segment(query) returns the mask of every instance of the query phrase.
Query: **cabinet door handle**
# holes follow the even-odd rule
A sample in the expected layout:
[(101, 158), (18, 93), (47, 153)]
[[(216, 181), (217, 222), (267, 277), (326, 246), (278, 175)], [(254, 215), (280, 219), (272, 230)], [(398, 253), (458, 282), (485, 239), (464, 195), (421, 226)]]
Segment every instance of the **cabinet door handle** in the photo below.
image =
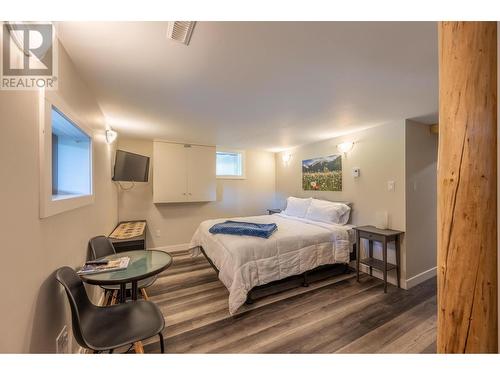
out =
[(186, 193), (181, 193), (184, 195), (186, 195)]
[(187, 194), (191, 196), (193, 194), (189, 193)]

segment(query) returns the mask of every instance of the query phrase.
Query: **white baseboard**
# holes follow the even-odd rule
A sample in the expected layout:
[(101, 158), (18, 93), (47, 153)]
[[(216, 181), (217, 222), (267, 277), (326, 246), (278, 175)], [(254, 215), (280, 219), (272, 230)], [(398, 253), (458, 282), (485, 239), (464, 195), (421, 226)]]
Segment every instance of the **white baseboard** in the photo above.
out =
[(184, 243), (183, 244), (179, 244), (173, 245), (163, 246), (152, 248), (149, 249), (153, 250), (159, 250), (169, 252), (181, 251), (189, 249), (190, 245), (189, 243)]
[[(402, 279), (400, 284), (401, 288), (406, 290), (411, 288), (437, 275), (437, 266), (430, 269), (416, 275), (408, 279)], [(392, 271), (388, 273), (388, 283), (395, 285), (397, 285), (397, 280), (395, 274), (396, 273)], [(377, 270), (373, 270), (373, 276), (382, 279), (383, 277), (383, 273)], [(361, 266), (360, 270), (365, 273), (369, 273), (369, 267), (363, 265), (359, 265)], [(355, 268), (355, 265), (352, 266)]]
[(406, 289), (409, 289), (437, 275), (437, 267), (434, 267), (430, 269), (420, 273), (406, 280)]

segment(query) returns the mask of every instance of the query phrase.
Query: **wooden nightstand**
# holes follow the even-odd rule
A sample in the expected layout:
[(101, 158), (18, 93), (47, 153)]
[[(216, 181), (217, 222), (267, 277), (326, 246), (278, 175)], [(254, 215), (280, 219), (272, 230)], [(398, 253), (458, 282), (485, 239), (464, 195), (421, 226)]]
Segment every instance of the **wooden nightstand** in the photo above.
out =
[[(400, 235), (405, 232), (387, 229), (379, 229), (373, 226), (361, 226), (354, 228), (356, 231), (356, 245), (357, 255), (356, 259), (357, 271), (357, 280), (359, 281), (360, 264), (368, 266), (370, 270), (370, 275), (372, 275), (372, 269), (374, 268), (383, 272), (384, 286), (384, 293), (387, 293), (387, 272), (391, 270), (395, 269), (397, 273), (397, 286), (400, 287)], [(395, 242), (396, 258), (396, 264), (391, 264), (387, 262), (387, 244), (393, 241)], [(383, 259), (381, 260), (373, 257), (373, 241), (380, 242), (382, 245), (382, 253)], [(369, 251), (368, 256), (361, 257), (360, 243), (362, 239), (367, 239), (369, 243)]]
[(276, 214), (274, 213), (279, 213), (283, 210), (279, 209), (267, 209), (269, 215)]

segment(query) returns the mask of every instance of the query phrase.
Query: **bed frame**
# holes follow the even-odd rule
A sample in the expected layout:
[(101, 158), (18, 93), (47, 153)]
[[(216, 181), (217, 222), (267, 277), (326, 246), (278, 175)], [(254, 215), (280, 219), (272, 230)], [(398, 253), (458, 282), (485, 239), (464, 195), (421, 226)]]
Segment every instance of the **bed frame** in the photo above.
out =
[[(348, 264), (341, 263), (337, 264), (322, 265), (298, 275), (291, 276), (262, 285), (256, 286), (248, 292), (245, 304), (249, 305), (254, 303), (255, 300), (274, 294), (278, 293), (297, 287), (297, 286), (308, 287), (310, 282), (323, 280), (333, 276), (337, 276), (341, 274), (350, 273), (354, 271)], [(217, 268), (201, 246), (199, 248), (209, 263), (218, 275), (220, 270)], [(352, 248), (354, 248), (350, 255), (350, 261), (355, 260), (356, 254), (355, 243)]]

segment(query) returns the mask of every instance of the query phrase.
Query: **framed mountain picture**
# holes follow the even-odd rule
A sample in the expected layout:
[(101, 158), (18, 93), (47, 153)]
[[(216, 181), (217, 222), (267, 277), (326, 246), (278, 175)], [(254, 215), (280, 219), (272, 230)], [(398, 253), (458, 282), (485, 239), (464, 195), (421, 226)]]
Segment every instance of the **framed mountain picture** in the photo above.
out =
[(305, 160), (302, 161), (302, 186), (303, 190), (332, 191), (342, 191), (342, 158), (340, 153), (328, 156)]

